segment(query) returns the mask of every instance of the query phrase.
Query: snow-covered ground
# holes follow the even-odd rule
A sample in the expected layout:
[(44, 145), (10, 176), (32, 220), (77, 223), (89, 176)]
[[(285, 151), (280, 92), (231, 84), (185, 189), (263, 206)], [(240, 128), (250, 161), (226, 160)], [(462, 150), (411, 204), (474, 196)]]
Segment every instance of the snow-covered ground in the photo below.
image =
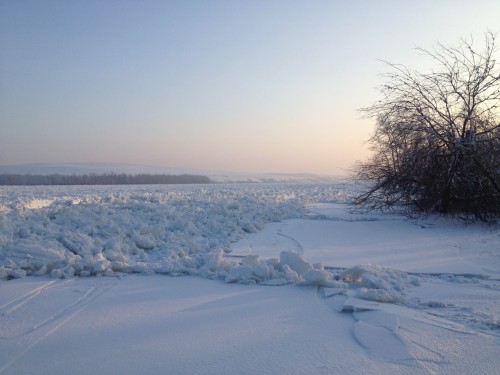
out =
[(0, 279), (0, 334), (0, 373), (75, 374), (83, 373), (264, 374), (494, 374), (500, 365), (500, 228), (477, 224), (467, 225), (434, 217), (411, 219), (396, 215), (352, 212), (349, 200), (355, 192), (352, 185), (235, 184), (231, 185), (0, 188)]

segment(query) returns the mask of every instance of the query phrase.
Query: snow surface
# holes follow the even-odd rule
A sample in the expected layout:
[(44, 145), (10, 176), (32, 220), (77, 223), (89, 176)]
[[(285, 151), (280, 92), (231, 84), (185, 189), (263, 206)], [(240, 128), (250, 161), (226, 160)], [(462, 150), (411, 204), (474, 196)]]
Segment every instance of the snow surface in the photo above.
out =
[[(348, 202), (355, 193), (355, 185), (237, 184), (233, 185), (0, 188), (0, 279), (0, 335), (0, 373), (11, 374), (117, 373), (124, 374), (188, 373), (339, 374), (361, 373), (386, 374), (495, 374), (500, 364), (500, 228), (464, 224), (433, 217), (410, 219), (393, 214), (354, 212)], [(165, 277), (187, 275), (196, 277)]]

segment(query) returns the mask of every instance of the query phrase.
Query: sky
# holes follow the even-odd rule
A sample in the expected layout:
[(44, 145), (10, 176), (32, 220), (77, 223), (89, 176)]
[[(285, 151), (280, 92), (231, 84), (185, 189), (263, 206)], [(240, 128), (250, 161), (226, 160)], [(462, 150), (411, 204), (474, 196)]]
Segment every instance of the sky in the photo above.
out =
[(414, 47), (432, 48), (438, 42), (448, 45), (469, 37), (482, 43), (486, 31), (500, 32), (500, 1), (424, 0), (415, 1), (393, 0), (309, 1), (279, 0), (228, 1), (92, 0), (0, 0), (0, 165), (36, 163), (124, 163), (204, 170), (261, 173), (315, 173), (325, 175), (345, 175), (355, 161), (369, 158), (369, 146), (366, 142), (374, 128), (374, 120), (363, 118), (358, 110), (375, 102), (379, 97), (376, 87), (383, 83), (379, 75), (389, 70), (382, 60), (419, 68), (428, 64)]

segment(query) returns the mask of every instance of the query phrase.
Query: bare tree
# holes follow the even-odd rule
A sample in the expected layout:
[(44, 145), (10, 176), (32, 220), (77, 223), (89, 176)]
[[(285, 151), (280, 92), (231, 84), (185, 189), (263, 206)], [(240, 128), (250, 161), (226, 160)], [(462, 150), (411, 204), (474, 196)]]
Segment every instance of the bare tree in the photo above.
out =
[(397, 64), (387, 63), (392, 71), (384, 75), (388, 82), (379, 88), (382, 99), (371, 106), (360, 110), (367, 116), (376, 119), (376, 129), (370, 141), (374, 153), (372, 158), (355, 166), (355, 178), (367, 182), (369, 187), (356, 199), (357, 204), (378, 207), (401, 204), (426, 211), (438, 211), (445, 214), (456, 214), (487, 221), (496, 220), (500, 215), (500, 73), (496, 65), (495, 35), (487, 32), (482, 50), (476, 49), (472, 40), (461, 40), (457, 46), (449, 47), (440, 44), (433, 50), (417, 49), (435, 62), (436, 69), (427, 73), (422, 73)]

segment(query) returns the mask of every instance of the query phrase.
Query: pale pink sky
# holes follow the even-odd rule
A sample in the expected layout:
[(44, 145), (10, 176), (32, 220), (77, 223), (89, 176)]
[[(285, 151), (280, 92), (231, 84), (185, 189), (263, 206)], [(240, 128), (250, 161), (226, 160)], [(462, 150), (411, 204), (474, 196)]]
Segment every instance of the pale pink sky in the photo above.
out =
[(456, 0), (392, 1), (156, 1), (88, 0), (82, 1), (2, 1), (0, 14), (0, 165), (24, 163), (113, 162), (244, 172), (306, 172), (334, 175), (342, 174), (356, 160), (368, 157), (367, 141), (374, 122), (359, 118), (357, 110), (377, 100), (376, 86), (381, 83), (379, 76), (386, 68), (377, 58), (418, 67), (425, 64), (414, 50), (415, 46), (432, 47), (436, 41), (453, 44), (458, 38), (471, 36), (481, 41), (486, 30), (499, 31), (500, 2), (484, 0), (476, 2)]

